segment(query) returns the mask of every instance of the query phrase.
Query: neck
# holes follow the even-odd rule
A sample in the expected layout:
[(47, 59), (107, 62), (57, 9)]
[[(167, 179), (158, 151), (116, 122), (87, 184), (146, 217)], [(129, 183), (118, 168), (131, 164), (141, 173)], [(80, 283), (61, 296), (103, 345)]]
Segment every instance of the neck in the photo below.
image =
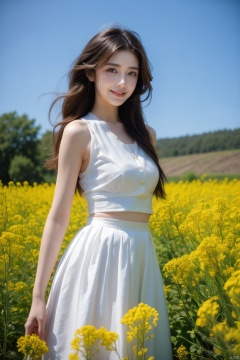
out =
[(103, 120), (107, 122), (115, 123), (120, 122), (120, 120), (118, 112), (118, 107), (114, 107), (108, 108), (102, 106), (101, 108), (97, 106), (95, 103), (91, 111), (94, 115), (95, 115), (101, 120)]

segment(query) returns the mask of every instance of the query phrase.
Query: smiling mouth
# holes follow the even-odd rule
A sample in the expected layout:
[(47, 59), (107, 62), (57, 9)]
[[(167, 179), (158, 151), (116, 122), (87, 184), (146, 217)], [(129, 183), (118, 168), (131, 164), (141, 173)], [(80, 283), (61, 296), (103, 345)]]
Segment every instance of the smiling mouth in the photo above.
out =
[(115, 95), (119, 97), (123, 97), (126, 93), (127, 92), (118, 92), (111, 90), (111, 92)]

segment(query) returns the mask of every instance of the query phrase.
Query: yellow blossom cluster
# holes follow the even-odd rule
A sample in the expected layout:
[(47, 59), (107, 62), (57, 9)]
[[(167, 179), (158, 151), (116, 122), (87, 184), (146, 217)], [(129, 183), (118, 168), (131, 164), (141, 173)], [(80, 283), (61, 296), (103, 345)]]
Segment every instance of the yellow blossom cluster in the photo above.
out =
[(177, 350), (178, 359), (181, 360), (187, 360), (188, 352), (186, 350), (185, 346), (181, 345)]
[[(169, 245), (172, 238), (176, 244), (172, 244), (173, 251), (176, 251), (176, 256), (165, 265), (164, 270), (166, 276), (172, 279), (172, 281), (190, 289), (203, 280), (209, 282), (213, 277), (211, 287), (216, 286), (216, 278), (223, 285), (228, 278), (230, 274), (240, 268), (240, 261), (239, 257), (240, 249), (240, 234), (239, 230), (240, 218), (240, 210), (231, 204), (224, 198), (217, 198), (211, 203), (200, 204), (197, 209), (192, 209), (185, 217), (182, 217), (182, 222), (174, 225), (175, 227), (171, 233), (171, 224), (168, 229), (169, 234)], [(178, 231), (178, 236), (175, 234), (177, 225)], [(207, 211), (208, 216), (205, 216)], [(175, 215), (172, 215), (173, 220)], [(171, 205), (171, 212), (173, 207)], [(178, 246), (180, 248), (175, 250)]]
[[(166, 294), (175, 349), (179, 349), (183, 338), (186, 339), (186, 333), (190, 344), (196, 342), (196, 346), (191, 345), (191, 351), (196, 351), (196, 356), (199, 356), (200, 346), (199, 337), (202, 338), (202, 357), (214, 356), (211, 351), (222, 348), (233, 350), (239, 340), (236, 336), (240, 317), (240, 257), (240, 182), (236, 180), (230, 182), (226, 180), (218, 183), (214, 181), (202, 182), (198, 180), (190, 183), (169, 184), (167, 201), (160, 203), (156, 201), (157, 212), (152, 216), (150, 221), (160, 265), (162, 266), (166, 281)], [(214, 329), (221, 329), (220, 332), (232, 335), (219, 337), (214, 335)], [(223, 330), (223, 323), (226, 322), (228, 329)], [(232, 344), (226, 340), (233, 336)], [(208, 343), (208, 352), (205, 352), (206, 342)], [(205, 327), (209, 329), (207, 339)], [(194, 326), (196, 321), (198, 328)], [(172, 193), (168, 193), (171, 188)], [(192, 352), (191, 357), (195, 356)]]
[(34, 335), (29, 335), (20, 337), (17, 342), (18, 350), (20, 352), (27, 358), (27, 357), (31, 360), (40, 360), (42, 355), (48, 352), (48, 348), (45, 342), (46, 341), (41, 340), (38, 336), (33, 334)]
[(219, 322), (217, 321), (217, 317), (219, 313), (220, 307), (218, 303), (218, 297), (216, 296), (210, 299), (206, 300), (199, 309), (197, 313), (198, 317), (196, 321), (196, 325), (201, 327), (205, 327), (209, 331), (211, 339), (214, 345), (214, 351), (216, 355), (240, 356), (240, 321), (238, 320), (232, 323), (232, 326), (229, 325), (226, 320)]
[(232, 304), (237, 306), (238, 307), (239, 307), (240, 301), (240, 270), (233, 272), (229, 279), (226, 282), (224, 286), (224, 289), (227, 293), (229, 297)]
[(121, 321), (123, 325), (124, 324), (128, 326), (127, 337), (127, 341), (131, 342), (136, 338), (137, 344), (133, 348), (136, 359), (145, 359), (144, 355), (146, 354), (148, 350), (145, 346), (145, 342), (153, 336), (149, 333), (153, 326), (157, 326), (158, 321), (159, 317), (157, 310), (151, 307), (148, 304), (140, 303), (137, 306), (129, 310), (124, 316)]
[(173, 183), (167, 184), (166, 188), (167, 194), (167, 201), (164, 202), (154, 199), (154, 214), (150, 220), (151, 227), (154, 234), (176, 241), (180, 244), (185, 246), (187, 250), (191, 250), (197, 246), (201, 241), (203, 237), (208, 236), (212, 234), (221, 235), (221, 228), (224, 227), (224, 231), (223, 236), (226, 233), (229, 220), (239, 220), (239, 208), (240, 198), (239, 191), (240, 183), (237, 179), (230, 182), (226, 180), (219, 183), (215, 181), (202, 182), (198, 180), (190, 183), (186, 182)]
[[(218, 344), (214, 346), (214, 350), (217, 355), (221, 355), (220, 354), (229, 356), (230, 354), (234, 357), (236, 356), (240, 356), (240, 320), (235, 323), (236, 327), (230, 327), (228, 326), (226, 321), (223, 321), (223, 322), (215, 324), (212, 329), (213, 338), (215, 338), (215, 342)], [(220, 346), (217, 345), (220, 344)]]
[[(146, 341), (154, 336), (148, 333), (152, 329), (152, 325), (157, 326), (159, 315), (157, 310), (144, 303), (140, 303), (135, 307), (129, 310), (123, 317), (121, 321), (123, 324), (128, 325), (129, 330), (127, 332), (127, 341), (131, 343), (134, 338), (137, 344), (133, 346), (135, 360), (145, 360), (148, 349), (145, 346)], [(120, 359), (116, 346), (116, 342), (118, 338), (118, 334), (107, 330), (103, 327), (97, 329), (92, 325), (86, 325), (76, 330), (74, 337), (71, 343), (71, 347), (74, 353), (69, 355), (69, 360), (79, 360), (81, 359), (90, 360), (100, 351), (103, 345), (107, 351), (114, 351)], [(147, 360), (154, 360), (154, 356), (150, 356)], [(124, 358), (121, 360), (134, 360), (132, 359)]]
[(97, 329), (92, 325), (87, 325), (76, 330), (74, 337), (71, 343), (71, 347), (75, 352), (69, 356), (69, 360), (78, 360), (82, 359), (91, 360), (94, 355), (100, 351), (103, 345), (108, 351), (116, 351), (116, 346), (115, 344), (118, 338), (118, 334), (107, 330), (103, 327)]
[(207, 326), (207, 324), (214, 324), (216, 315), (218, 314), (219, 310), (219, 304), (215, 301), (219, 298), (216, 296), (215, 296), (205, 301), (199, 309), (197, 313), (198, 317), (196, 323), (198, 326), (203, 327)]

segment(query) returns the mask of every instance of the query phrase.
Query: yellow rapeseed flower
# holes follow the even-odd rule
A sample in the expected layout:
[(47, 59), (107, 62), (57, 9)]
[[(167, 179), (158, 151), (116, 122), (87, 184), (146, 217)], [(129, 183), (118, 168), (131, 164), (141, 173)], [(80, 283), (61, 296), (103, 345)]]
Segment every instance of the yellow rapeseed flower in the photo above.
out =
[(240, 321), (235, 322), (236, 326), (237, 327), (229, 327), (226, 322), (227, 321), (223, 321), (223, 322), (215, 324), (212, 329), (213, 335), (214, 337), (219, 339), (221, 344), (220, 348), (216, 346), (215, 345), (214, 350), (216, 354), (222, 354), (224, 349), (227, 353), (232, 355), (233, 356), (239, 356), (240, 354)]
[(25, 356), (29, 356), (29, 360), (39, 360), (42, 355), (48, 352), (48, 348), (44, 340), (41, 340), (37, 335), (33, 334), (34, 335), (28, 335), (20, 337), (17, 342), (18, 350), (20, 352)]
[(186, 349), (182, 344), (177, 350), (178, 358), (180, 360), (187, 360), (187, 357), (188, 353)]
[(103, 346), (109, 351), (113, 351), (117, 352), (115, 344), (118, 338), (118, 334), (113, 332), (108, 331), (103, 327), (97, 329), (92, 325), (86, 325), (76, 330), (74, 337), (71, 343), (71, 347), (75, 352), (69, 356), (69, 360), (78, 360), (82, 359), (91, 360), (93, 356), (101, 350), (101, 346)]
[(236, 270), (238, 271), (233, 272), (231, 276), (227, 281), (224, 286), (224, 289), (227, 293), (233, 305), (235, 305), (239, 307), (239, 312), (240, 310), (240, 270)]
[(145, 342), (152, 337), (152, 334), (149, 334), (153, 326), (157, 326), (158, 321), (159, 317), (157, 310), (144, 303), (139, 303), (137, 306), (129, 310), (124, 316), (121, 320), (122, 324), (128, 325), (127, 337), (127, 341), (130, 342), (135, 339), (137, 343), (133, 348), (137, 360), (140, 355), (142, 359), (145, 353), (146, 354), (148, 350), (145, 346)]
[(198, 317), (196, 321), (196, 325), (200, 327), (206, 327), (211, 328), (213, 324), (214, 322), (215, 324), (215, 318), (219, 311), (219, 304), (215, 301), (219, 298), (216, 296), (213, 297), (205, 301), (199, 309), (197, 313)]

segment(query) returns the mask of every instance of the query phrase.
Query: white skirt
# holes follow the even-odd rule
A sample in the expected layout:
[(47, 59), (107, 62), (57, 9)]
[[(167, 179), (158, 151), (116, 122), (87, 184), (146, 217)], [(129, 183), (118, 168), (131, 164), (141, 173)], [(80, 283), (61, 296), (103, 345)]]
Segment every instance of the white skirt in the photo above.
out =
[[(49, 350), (48, 354), (44, 356), (44, 360), (68, 360), (68, 355), (72, 353), (70, 344), (76, 330), (84, 325), (93, 325), (97, 328), (104, 326), (107, 330), (116, 332), (120, 335), (117, 344), (118, 351), (121, 357), (127, 357), (131, 360), (133, 359), (132, 344), (126, 342), (126, 326), (121, 324), (121, 319), (126, 312), (141, 302), (157, 309), (160, 315), (158, 326), (153, 328), (154, 338), (147, 342), (148, 351), (147, 356), (155, 356), (155, 360), (172, 360), (172, 355), (168, 317), (162, 280), (154, 246), (147, 223), (130, 222), (113, 219), (97, 218), (89, 218), (88, 224), (78, 232), (62, 256), (55, 274), (47, 305), (46, 340)], [(103, 349), (93, 359), (98, 360), (119, 360), (115, 353)]]

